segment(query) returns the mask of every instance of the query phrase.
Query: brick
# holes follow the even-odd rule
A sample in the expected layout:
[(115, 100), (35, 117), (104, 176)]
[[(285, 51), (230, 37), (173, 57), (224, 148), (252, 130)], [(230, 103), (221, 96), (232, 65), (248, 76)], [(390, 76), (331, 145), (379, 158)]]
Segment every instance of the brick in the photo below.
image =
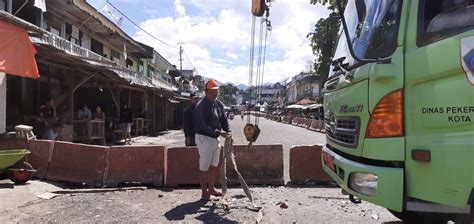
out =
[(95, 187), (102, 186), (106, 164), (106, 154), (109, 147), (88, 145), (65, 142), (55, 142), (51, 162), (45, 178), (54, 181), (62, 181), (81, 184), (85, 184), (90, 187)]
[(163, 146), (119, 146), (115, 147), (110, 147), (107, 157), (107, 164), (106, 185), (109, 187), (115, 187), (118, 185), (123, 183), (136, 182), (144, 184), (150, 184), (155, 187), (159, 187), (163, 186), (166, 166), (166, 148)]
[(295, 146), (290, 149), (290, 180), (295, 183), (302, 182), (307, 180), (320, 182), (332, 180), (331, 179), (322, 169), (321, 156), (322, 146), (314, 145), (312, 146)]
[[(253, 145), (249, 151), (246, 145), (234, 145), (234, 151), (238, 169), (248, 184), (261, 185), (259, 184), (272, 185), (284, 185), (283, 147), (281, 144), (275, 145)], [(239, 183), (237, 175), (228, 161), (227, 164), (227, 176), (230, 184), (233, 185)]]
[[(165, 185), (167, 186), (174, 187), (182, 185), (199, 185), (199, 155), (197, 147), (177, 147), (173, 148), (169, 148), (167, 151), (167, 166), (165, 178)], [(216, 177), (216, 184), (220, 183), (219, 182), (219, 171)], [(221, 158), (219, 167), (223, 163)]]

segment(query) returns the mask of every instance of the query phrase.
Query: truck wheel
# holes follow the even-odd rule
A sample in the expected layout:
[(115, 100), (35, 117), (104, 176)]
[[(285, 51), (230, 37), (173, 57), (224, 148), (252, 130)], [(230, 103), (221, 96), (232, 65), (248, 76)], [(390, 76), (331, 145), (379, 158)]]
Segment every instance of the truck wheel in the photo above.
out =
[(392, 210), (388, 209), (389, 212), (393, 214), (393, 215), (407, 224), (414, 223), (439, 223), (443, 223), (444, 224), (449, 221), (454, 221), (454, 217), (449, 216), (451, 215), (432, 213), (427, 213), (408, 211), (397, 212)]

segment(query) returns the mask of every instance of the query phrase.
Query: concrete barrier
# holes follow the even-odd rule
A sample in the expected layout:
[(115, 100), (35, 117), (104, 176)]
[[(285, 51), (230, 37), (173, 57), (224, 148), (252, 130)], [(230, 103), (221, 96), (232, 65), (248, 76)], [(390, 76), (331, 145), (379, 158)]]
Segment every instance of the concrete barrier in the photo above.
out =
[[(246, 145), (234, 145), (235, 153), (235, 157), (238, 169), (248, 184), (261, 185), (259, 184), (278, 185), (284, 185), (283, 147), (282, 144), (276, 145), (253, 145), (249, 151)], [(227, 165), (227, 176), (230, 185), (234, 185), (239, 184), (237, 175), (230, 165)]]
[(297, 126), (300, 126), (300, 128), (303, 124), (305, 120), (305, 118), (299, 118), (297, 122)]
[(120, 184), (125, 183), (136, 182), (144, 184), (150, 184), (155, 187), (159, 187), (163, 186), (166, 166), (166, 148), (163, 146), (115, 146), (108, 149), (107, 158), (106, 173), (104, 178), (106, 187), (115, 187)]
[(28, 147), (28, 142), (27, 142), (23, 140), (16, 140), (10, 139), (8, 140), (0, 140), (0, 150), (4, 150), (19, 149), (27, 149)]
[(325, 131), (325, 125), (324, 120), (319, 120), (318, 125), (319, 123), (318, 129), (317, 127), (317, 131), (322, 132), (324, 133)]
[(28, 161), (37, 171), (34, 176), (35, 178), (44, 179), (45, 177), (51, 161), (54, 148), (54, 141), (48, 140), (33, 140), (29, 142), (28, 141), (28, 145), (27, 149), (32, 153), (28, 157)]
[(307, 128), (309, 124), (311, 121), (310, 119), (305, 118), (301, 118), (298, 122), (298, 126), (302, 127)]
[(81, 184), (85, 184), (90, 187), (95, 187), (102, 186), (105, 172), (106, 162), (106, 155), (108, 147), (88, 145), (64, 142), (55, 142), (54, 145), (51, 162), (46, 174), (46, 179), (54, 181), (62, 181)]
[(36, 172), (34, 177), (41, 179), (44, 178), (45, 173), (49, 163), (48, 162), (49, 150), (51, 141), (34, 140), (27, 142), (25, 140), (17, 139), (12, 140), (0, 140), (0, 150), (23, 149), (27, 149), (32, 153), (27, 156), (25, 160), (29, 162), (38, 172)]
[[(165, 185), (170, 187), (174, 187), (182, 185), (199, 185), (199, 155), (197, 147), (176, 147), (167, 149), (167, 165), (165, 177)], [(216, 177), (216, 184), (220, 183), (219, 182), (219, 171)], [(222, 158), (220, 161), (220, 166), (222, 163)]]
[(290, 149), (290, 178), (291, 182), (297, 183), (307, 181), (313, 181), (322, 182), (331, 180), (331, 178), (324, 172), (322, 168), (321, 157), (321, 153), (322, 147), (317, 145), (311, 146), (295, 146)]
[(320, 122), (319, 120), (315, 120), (313, 119), (311, 124), (309, 128), (311, 130), (317, 131), (315, 130), (317, 130), (319, 126), (319, 122)]
[(299, 121), (301, 118), (299, 117), (295, 117), (292, 119), (292, 123), (290, 124), (294, 125), (298, 125)]
[(312, 119), (305, 118), (303, 123), (302, 126), (302, 127), (307, 128), (311, 125)]

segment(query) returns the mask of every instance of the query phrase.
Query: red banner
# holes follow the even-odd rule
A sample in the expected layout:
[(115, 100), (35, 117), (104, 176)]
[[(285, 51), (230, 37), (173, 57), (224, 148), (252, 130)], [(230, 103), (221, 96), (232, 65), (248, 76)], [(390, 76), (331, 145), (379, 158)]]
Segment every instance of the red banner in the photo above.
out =
[(31, 78), (39, 78), (39, 74), (35, 58), (36, 50), (33, 45), (26, 30), (9, 23), (0, 20), (0, 72), (4, 72), (8, 74)]

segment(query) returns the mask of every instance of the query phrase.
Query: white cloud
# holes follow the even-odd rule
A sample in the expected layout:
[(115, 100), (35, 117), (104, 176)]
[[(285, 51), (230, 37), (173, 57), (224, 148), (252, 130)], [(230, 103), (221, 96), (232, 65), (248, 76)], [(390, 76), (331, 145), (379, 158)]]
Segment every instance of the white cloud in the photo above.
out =
[(237, 54), (230, 51), (228, 51), (227, 50), (226, 55), (229, 59), (233, 59), (234, 60), (238, 59), (238, 55)]
[[(164, 17), (150, 19), (141, 23), (143, 28), (171, 45), (183, 47), (193, 66), (198, 70), (199, 74), (216, 79), (223, 82), (248, 83), (249, 49), (251, 18), (249, 1), (237, 0), (182, 0), (175, 0), (174, 4), (177, 17)], [(270, 19), (274, 28), (267, 41), (267, 62), (265, 68), (265, 82), (275, 82), (287, 77), (295, 75), (304, 69), (308, 60), (314, 60), (306, 35), (313, 30), (314, 23), (320, 18), (328, 15), (327, 10), (322, 6), (309, 5), (309, 0), (283, 0), (272, 3)], [(179, 65), (178, 57), (179, 49), (167, 47), (139, 30), (134, 36), (139, 40), (152, 46), (173, 63)], [(186, 8), (189, 4), (200, 11), (190, 14)], [(191, 65), (185, 60), (183, 67), (190, 70)]]
[(175, 8), (176, 11), (179, 17), (182, 17), (186, 15), (185, 9), (186, 8), (182, 5), (181, 0), (175, 0), (174, 4)]

